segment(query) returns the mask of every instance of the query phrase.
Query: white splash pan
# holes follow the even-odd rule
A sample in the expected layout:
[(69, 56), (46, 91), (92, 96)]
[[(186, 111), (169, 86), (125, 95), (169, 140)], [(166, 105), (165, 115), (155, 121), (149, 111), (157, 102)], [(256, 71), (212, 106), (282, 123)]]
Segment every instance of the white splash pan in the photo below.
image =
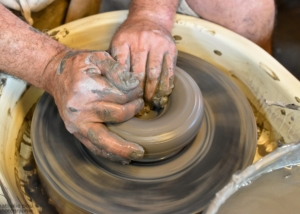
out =
[[(296, 142), (300, 140), (300, 132), (298, 131), (300, 126), (300, 111), (286, 109), (286, 115), (281, 114), (281, 108), (276, 106), (270, 106), (266, 105), (264, 100), (278, 101), (293, 104), (300, 102), (300, 86), (299, 81), (271, 56), (259, 47), (248, 40), (224, 28), (212, 23), (199, 19), (182, 15), (177, 15), (175, 24), (172, 35), (181, 36), (182, 40), (177, 40), (177, 47), (179, 51), (183, 51), (201, 58), (209, 62), (227, 74), (241, 80), (239, 85), (253, 106), (265, 116), (270, 123), (278, 138), (283, 137), (286, 143)], [(0, 85), (0, 180), (2, 184), (2, 188), (7, 193), (6, 197), (12, 204), (16, 205), (20, 203), (24, 205), (24, 201), (17, 187), (14, 169), (15, 167), (15, 147), (17, 135), (24, 118), (30, 109), (37, 101), (41, 95), (42, 91), (32, 87), (26, 88), (26, 83), (12, 77), (1, 75), (0, 79), (6, 79), (5, 85)], [(73, 48), (107, 50), (113, 34), (121, 23), (126, 19), (127, 11), (118, 11), (91, 16), (59, 27), (50, 32), (59, 31), (56, 36), (61, 43)], [(6, 200), (0, 198), (1, 203)]]

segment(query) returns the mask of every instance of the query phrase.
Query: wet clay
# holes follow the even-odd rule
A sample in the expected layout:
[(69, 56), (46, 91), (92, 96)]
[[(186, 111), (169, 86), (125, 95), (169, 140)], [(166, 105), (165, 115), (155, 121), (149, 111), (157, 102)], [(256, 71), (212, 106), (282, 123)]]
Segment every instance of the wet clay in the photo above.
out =
[[(251, 108), (244, 95), (234, 83), (224, 74), (215, 67), (201, 59), (185, 53), (179, 53), (177, 65), (189, 74), (196, 82), (202, 93), (204, 104), (204, 114), (202, 123), (198, 132), (192, 142), (171, 158), (156, 162), (133, 162), (126, 166), (103, 159), (94, 157), (78, 140), (66, 130), (64, 124), (59, 115), (52, 97), (45, 95), (41, 97), (34, 114), (31, 131), (35, 158), (41, 180), (60, 213), (170, 213), (199, 213), (205, 208), (219, 190), (228, 183), (233, 173), (244, 168), (252, 162), (255, 152), (257, 135), (255, 121)], [(160, 125), (167, 126), (176, 122), (176, 114), (172, 120)], [(187, 106), (190, 104), (182, 102)]]
[(0, 98), (2, 94), (2, 91), (6, 83), (6, 78), (2, 78), (1, 72), (0, 74)]
[(222, 205), (217, 213), (220, 214), (267, 214), (291, 214), (298, 213), (300, 208), (299, 200), (300, 194), (300, 166), (290, 166), (273, 171), (265, 174), (253, 181), (247, 186), (241, 188), (234, 194)]
[(203, 118), (203, 99), (199, 88), (195, 81), (186, 72), (179, 68), (176, 68), (175, 77), (175, 87), (164, 110), (159, 114), (155, 111), (151, 111), (140, 118), (136, 117), (122, 123), (112, 123), (106, 124), (109, 130), (121, 136), (122, 138), (131, 142), (137, 143), (143, 147), (145, 151), (143, 159), (138, 161), (148, 162), (160, 160), (177, 153), (193, 139), (198, 132)]

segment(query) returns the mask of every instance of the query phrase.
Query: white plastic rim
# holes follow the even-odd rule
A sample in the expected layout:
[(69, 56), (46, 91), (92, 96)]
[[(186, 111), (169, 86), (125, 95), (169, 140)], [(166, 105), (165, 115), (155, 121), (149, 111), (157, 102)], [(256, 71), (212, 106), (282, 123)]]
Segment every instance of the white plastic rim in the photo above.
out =
[(204, 212), (204, 214), (217, 214), (220, 207), (237, 191), (244, 186), (246, 186), (257, 178), (263, 175), (284, 167), (289, 167), (295, 165), (299, 165), (300, 161), (299, 150), (300, 152), (300, 143), (286, 145), (277, 149), (272, 153), (264, 157), (253, 165), (249, 166), (241, 172), (234, 174), (228, 184), (216, 194), (216, 196)]
[[(178, 50), (194, 55), (203, 59), (215, 66), (225, 73), (238, 79), (241, 83), (239, 85), (253, 106), (265, 116), (271, 124), (274, 132), (276, 132), (278, 139), (283, 137), (286, 143), (297, 142), (300, 138), (300, 132), (298, 132), (300, 125), (300, 115), (299, 111), (285, 109), (286, 114), (281, 114), (281, 108), (276, 106), (269, 106), (265, 104), (265, 100), (277, 101), (293, 104), (300, 102), (300, 85), (298, 80), (294, 77), (281, 65), (271, 56), (259, 47), (248, 40), (224, 28), (210, 22), (196, 18), (182, 15), (177, 15), (172, 35), (176, 36), (176, 41)], [(0, 150), (1, 154), (0, 159), (0, 180), (6, 190), (9, 200), (14, 204), (23, 203), (23, 199), (17, 187), (14, 170), (15, 165), (14, 158), (16, 150), (15, 145), (17, 136), (21, 125), (30, 108), (35, 104), (41, 95), (42, 91), (32, 87), (27, 88), (23, 81), (1, 74), (0, 79), (5, 79), (5, 84), (0, 85)], [(56, 31), (55, 37), (61, 43), (73, 48), (100, 50), (107, 50), (113, 34), (121, 23), (126, 19), (127, 11), (117, 11), (108, 13), (100, 14), (89, 17), (61, 26), (50, 31), (50, 34)]]

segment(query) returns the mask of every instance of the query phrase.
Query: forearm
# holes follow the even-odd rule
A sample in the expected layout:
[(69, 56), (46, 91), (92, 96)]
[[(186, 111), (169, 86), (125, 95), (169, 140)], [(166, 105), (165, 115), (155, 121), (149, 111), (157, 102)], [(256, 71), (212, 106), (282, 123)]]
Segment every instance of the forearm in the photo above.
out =
[(0, 71), (7, 73), (22, 79), (36, 86), (48, 90), (48, 84), (49, 74), (44, 73), (45, 69), (51, 60), (57, 55), (67, 50), (66, 47), (60, 44), (46, 35), (36, 30), (13, 15), (13, 14), (0, 4)]
[(132, 21), (130, 20), (134, 21), (143, 18), (156, 22), (156, 23), (161, 25), (170, 32), (171, 32), (173, 25), (176, 12), (178, 6), (179, 0), (145, 0), (132, 0), (130, 5), (129, 14), (127, 20)]

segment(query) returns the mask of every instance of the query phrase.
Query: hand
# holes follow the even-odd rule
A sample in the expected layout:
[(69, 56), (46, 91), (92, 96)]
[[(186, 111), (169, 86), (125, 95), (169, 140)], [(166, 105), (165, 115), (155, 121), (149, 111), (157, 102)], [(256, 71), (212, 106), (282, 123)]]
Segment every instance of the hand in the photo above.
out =
[[(143, 93), (138, 81), (132, 74), (128, 72), (106, 52), (98, 51), (70, 51), (70, 50), (53, 59), (46, 69), (45, 73), (51, 73), (49, 80), (51, 83), (48, 90), (54, 98), (60, 114), (68, 131), (73, 134), (90, 150), (97, 155), (102, 156), (114, 161), (120, 161), (125, 164), (129, 160), (137, 160), (143, 157), (144, 151), (142, 147), (134, 143), (129, 142), (109, 131), (103, 123), (107, 122), (112, 123), (125, 121), (131, 118), (143, 108), (144, 104), (142, 97)], [(52, 68), (57, 68), (55, 74)], [(56, 64), (54, 61), (60, 62)]]
[(158, 107), (164, 107), (168, 100), (168, 96), (172, 92), (174, 80), (174, 73), (177, 57), (177, 51), (175, 43), (170, 32), (161, 25), (150, 20), (144, 18), (140, 19), (127, 19), (120, 27), (115, 34), (110, 45), (110, 50), (112, 57), (118, 61), (121, 65), (125, 66), (127, 70), (131, 70), (140, 82), (140, 87), (144, 89), (144, 95), (145, 101)]

